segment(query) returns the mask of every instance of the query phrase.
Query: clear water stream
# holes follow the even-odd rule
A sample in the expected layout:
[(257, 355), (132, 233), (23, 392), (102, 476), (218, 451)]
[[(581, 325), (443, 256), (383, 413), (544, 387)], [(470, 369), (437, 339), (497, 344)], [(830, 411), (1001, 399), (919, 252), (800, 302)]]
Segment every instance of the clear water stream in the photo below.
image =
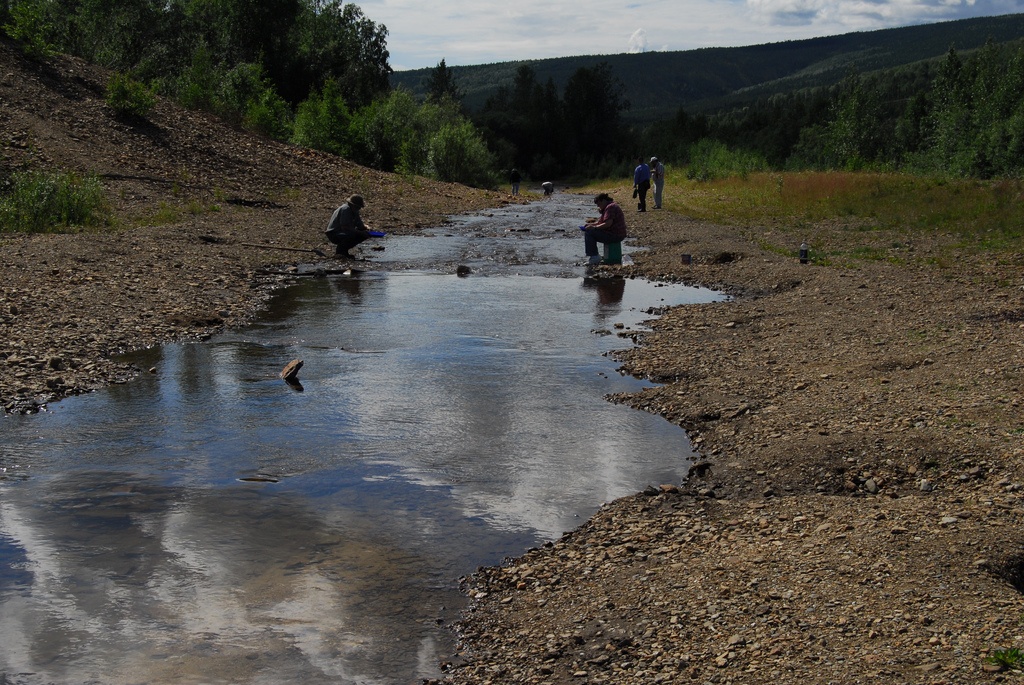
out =
[[(641, 326), (651, 307), (722, 299), (714, 292), (631, 280), (586, 278), (581, 265), (582, 242), (572, 231), (584, 208), (567, 199), (508, 216), (501, 213), (437, 230), (434, 237), (386, 239), (373, 261), (344, 276), (309, 279), (280, 293), (270, 310), (253, 326), (200, 344), (170, 345), (131, 356), (145, 372), (134, 382), (58, 403), (48, 413), (0, 420), (0, 671), (3, 683), (277, 683), (410, 684), (438, 675), (438, 664), (454, 650), (447, 623), (465, 606), (456, 579), (482, 565), (496, 564), (577, 526), (603, 503), (655, 483), (680, 481), (692, 454), (686, 434), (662, 419), (605, 401), (608, 393), (640, 389), (644, 382), (620, 375), (607, 353), (631, 344), (614, 332)], [(299, 386), (288, 385), (277, 375), (289, 359), (303, 359)], [(471, 262), (475, 271), (468, 278), (420, 266)]]

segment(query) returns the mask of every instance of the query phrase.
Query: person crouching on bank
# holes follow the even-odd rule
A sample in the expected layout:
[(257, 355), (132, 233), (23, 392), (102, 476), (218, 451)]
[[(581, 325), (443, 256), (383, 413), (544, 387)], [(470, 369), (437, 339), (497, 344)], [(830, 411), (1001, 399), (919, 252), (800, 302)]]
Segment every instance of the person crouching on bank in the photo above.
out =
[(361, 195), (356, 194), (349, 197), (347, 201), (335, 210), (329, 222), (326, 232), (327, 239), (336, 246), (335, 256), (341, 258), (356, 259), (349, 251), (372, 236), (368, 228), (360, 217), (360, 211), (365, 205), (365, 201)]
[(627, 237), (627, 228), (623, 211), (619, 205), (606, 193), (600, 193), (595, 197), (594, 201), (601, 213), (600, 218), (588, 218), (584, 228), (585, 251), (590, 265), (596, 265), (600, 263), (601, 259), (599, 255), (598, 243), (613, 243), (620, 242)]

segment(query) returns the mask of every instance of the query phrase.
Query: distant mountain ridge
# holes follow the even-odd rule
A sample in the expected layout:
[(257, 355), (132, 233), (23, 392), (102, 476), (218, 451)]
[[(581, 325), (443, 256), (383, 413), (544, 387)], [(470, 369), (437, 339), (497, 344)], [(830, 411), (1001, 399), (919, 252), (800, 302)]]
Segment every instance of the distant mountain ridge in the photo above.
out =
[[(448, 67), (464, 95), (463, 102), (470, 111), (478, 110), (501, 85), (511, 85), (521, 65), (533, 67), (539, 84), (552, 79), (559, 91), (576, 70), (606, 62), (624, 85), (624, 96), (631, 104), (627, 119), (643, 122), (672, 117), (681, 107), (693, 112), (714, 109), (727, 102), (836, 83), (852, 71), (862, 73), (891, 68), (943, 56), (952, 47), (962, 52), (979, 48), (989, 40), (998, 43), (1024, 39), (1024, 13), (945, 22), (735, 48), (703, 48), (698, 50), (585, 56), (504, 62), (482, 65)], [(391, 78), (392, 86), (403, 86), (418, 96), (424, 93), (423, 82), (432, 70), (427, 68), (394, 73)]]

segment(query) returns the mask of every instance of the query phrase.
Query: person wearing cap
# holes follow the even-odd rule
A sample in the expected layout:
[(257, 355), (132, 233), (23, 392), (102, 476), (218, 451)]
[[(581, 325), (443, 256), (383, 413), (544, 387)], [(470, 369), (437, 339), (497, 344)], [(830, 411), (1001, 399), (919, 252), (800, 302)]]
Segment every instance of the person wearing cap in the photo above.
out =
[(600, 193), (593, 200), (601, 213), (600, 217), (587, 219), (586, 224), (580, 228), (584, 231), (585, 253), (588, 258), (588, 264), (592, 266), (599, 264), (601, 260), (598, 248), (598, 243), (613, 243), (620, 242), (627, 237), (627, 227), (624, 214), (621, 208), (608, 193)]
[(642, 212), (646, 212), (646, 197), (651, 185), (651, 174), (650, 167), (644, 162), (642, 158), (637, 157), (637, 165), (634, 171), (634, 190), (633, 197), (638, 199), (638, 211)]
[(349, 197), (347, 201), (335, 210), (329, 222), (326, 232), (327, 239), (336, 246), (335, 256), (341, 258), (356, 259), (349, 251), (372, 236), (368, 228), (360, 217), (360, 211), (365, 205), (365, 201), (361, 195), (356, 194)]
[(662, 205), (662, 195), (665, 177), (665, 170), (663, 164), (659, 161), (657, 157), (651, 157), (650, 163), (651, 175), (654, 191), (653, 195), (654, 203), (654, 209), (661, 209)]

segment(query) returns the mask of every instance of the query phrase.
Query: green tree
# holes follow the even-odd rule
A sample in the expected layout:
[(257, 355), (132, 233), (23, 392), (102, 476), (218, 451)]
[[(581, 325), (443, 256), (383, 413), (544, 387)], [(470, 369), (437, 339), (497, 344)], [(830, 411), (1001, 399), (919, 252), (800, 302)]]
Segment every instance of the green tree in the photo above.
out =
[(493, 163), (486, 146), (476, 129), (467, 121), (455, 124), (445, 124), (433, 136), (430, 143), (430, 159), (434, 177), (442, 181), (457, 182), (474, 186), (488, 186), (494, 183), (491, 171)]
[(292, 140), (295, 144), (341, 155), (347, 154), (349, 150), (349, 130), (351, 115), (335, 81), (328, 81), (321, 92), (314, 91), (309, 98), (301, 103), (297, 109)]
[(213, 57), (206, 45), (201, 43), (197, 46), (192, 55), (190, 63), (177, 79), (174, 89), (177, 94), (178, 101), (185, 107), (212, 112), (216, 111), (217, 97), (217, 92), (224, 74), (213, 61)]
[(447, 67), (443, 57), (436, 67), (430, 71), (429, 75), (425, 78), (424, 82), (428, 100), (440, 101), (446, 98), (456, 102), (461, 101), (463, 96), (457, 84), (452, 70)]
[(391, 70), (387, 45), (387, 28), (368, 19), (355, 4), (343, 4), (334, 0), (307, 0), (308, 10), (301, 17), (295, 28), (295, 57), (290, 78), (292, 90), (281, 90), (288, 99), (296, 102), (304, 99), (310, 90), (322, 88), (328, 80), (336, 80), (349, 108), (353, 110), (369, 105), (376, 98), (389, 92)]
[(197, 42), (205, 44), (211, 52), (214, 62), (229, 67), (244, 63), (259, 63), (276, 84), (280, 84), (287, 73), (285, 65), (290, 61), (293, 48), (289, 40), (304, 6), (302, 0), (176, 0), (182, 3), (187, 28)]
[(436, 102), (429, 100), (418, 106), (405, 131), (405, 136), (402, 143), (397, 170), (405, 174), (414, 174), (434, 177), (436, 173), (431, 158), (431, 143), (438, 131), (447, 126), (458, 126), (464, 121), (459, 104), (448, 98)]
[(621, 156), (627, 145), (622, 115), (630, 106), (624, 96), (622, 83), (614, 75), (608, 62), (602, 62), (592, 68), (580, 67), (569, 79), (564, 89), (563, 102), (566, 127), (569, 136), (567, 153), (578, 169), (588, 161), (609, 155)]
[(517, 69), (512, 85), (501, 87), (487, 102), (475, 119), (490, 149), (496, 152), (499, 165), (507, 169), (515, 167), (534, 177), (554, 177), (566, 173), (570, 165), (565, 153), (567, 138), (562, 102), (553, 81), (549, 79), (543, 86), (537, 82), (535, 70), (529, 65), (522, 65)]
[(27, 56), (36, 59), (42, 59), (55, 53), (59, 47), (54, 44), (55, 36), (55, 26), (54, 5), (44, 0), (22, 0), (12, 3), (5, 8), (3, 29), (7, 36), (20, 43), (22, 49)]
[(878, 98), (876, 93), (865, 86), (859, 75), (852, 75), (840, 86), (841, 93), (835, 102), (831, 115), (831, 119), (824, 129), (824, 158), (828, 167), (837, 169), (858, 170), (868, 167), (876, 158), (881, 142)]
[(412, 136), (412, 125), (416, 118), (418, 105), (411, 94), (405, 89), (396, 89), (386, 97), (380, 99), (361, 109), (353, 116), (351, 128), (352, 150), (355, 161), (374, 168), (391, 172), (397, 169), (403, 150), (403, 144)]
[(180, 45), (179, 41), (183, 38), (182, 13), (176, 4), (158, 0), (122, 0), (118, 2), (103, 0), (77, 0), (65, 4), (63, 49), (109, 69), (131, 73), (148, 79), (182, 67)]
[(928, 124), (930, 131), (927, 155), (932, 168), (959, 176), (968, 175), (973, 165), (973, 151), (963, 143), (970, 138), (970, 116), (963, 62), (956, 50), (951, 48), (941, 66), (931, 92), (932, 109)]

